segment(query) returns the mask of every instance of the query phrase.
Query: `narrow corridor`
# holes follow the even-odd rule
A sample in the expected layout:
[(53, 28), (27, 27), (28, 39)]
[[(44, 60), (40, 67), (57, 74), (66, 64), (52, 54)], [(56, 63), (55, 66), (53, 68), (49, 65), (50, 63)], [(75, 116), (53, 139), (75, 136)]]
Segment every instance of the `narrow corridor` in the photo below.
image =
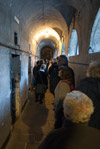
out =
[[(48, 90), (46, 97), (45, 103), (41, 105), (34, 102), (34, 94), (30, 94), (27, 104), (22, 112), (23, 107), (27, 101), (29, 88), (30, 88), (33, 80), (33, 69), (39, 60), (43, 59), (48, 66), (49, 67), (52, 62), (55, 62), (57, 58), (61, 55), (66, 55), (68, 59), (68, 66), (71, 67), (75, 75), (75, 88), (79, 85), (81, 80), (83, 80), (86, 76), (87, 67), (91, 61), (100, 61), (100, 0), (0, 0), (0, 149), (5, 149), (4, 147), (13, 128), (13, 132), (10, 138), (10, 140), (6, 148), (9, 149), (19, 149), (30, 148), (35, 149), (49, 131), (53, 128), (54, 122), (54, 114), (52, 102), (53, 102), (53, 97)], [(20, 117), (15, 124), (15, 120)], [(14, 122), (14, 127), (11, 127)]]
[(37, 149), (38, 146), (43, 139), (48, 133), (52, 128), (53, 130), (54, 123), (54, 119), (53, 102), (53, 97), (51, 93), (50, 93), (48, 89), (47, 92), (45, 96), (45, 99), (43, 104), (35, 103), (34, 94), (35, 93), (30, 92), (29, 94), (29, 98), (27, 103), (22, 113), (22, 114), (15, 124), (14, 127), (13, 131), (7, 146), (6, 149)]

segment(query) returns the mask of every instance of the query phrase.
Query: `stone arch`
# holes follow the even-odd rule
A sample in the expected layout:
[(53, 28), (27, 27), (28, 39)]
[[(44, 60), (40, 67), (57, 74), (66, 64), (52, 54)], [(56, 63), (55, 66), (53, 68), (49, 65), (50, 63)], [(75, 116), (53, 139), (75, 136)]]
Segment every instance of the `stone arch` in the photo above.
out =
[(68, 51), (68, 56), (80, 55), (79, 54), (79, 47), (78, 38), (77, 31), (74, 29), (73, 29), (71, 34), (70, 39)]
[(91, 34), (90, 43), (88, 51), (88, 53), (91, 53), (100, 52), (100, 7), (98, 11), (95, 19), (94, 22)]

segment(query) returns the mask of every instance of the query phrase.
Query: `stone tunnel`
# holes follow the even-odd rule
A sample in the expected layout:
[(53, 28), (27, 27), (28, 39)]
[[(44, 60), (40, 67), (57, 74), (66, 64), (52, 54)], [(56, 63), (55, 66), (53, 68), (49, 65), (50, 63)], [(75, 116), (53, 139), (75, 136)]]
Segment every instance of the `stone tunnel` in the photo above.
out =
[(75, 76), (75, 81), (77, 86), (80, 80), (85, 77), (85, 73), (88, 65), (91, 60), (100, 60), (100, 5), (100, 0), (39, 0), (0, 0), (0, 146), (2, 147), (10, 132), (12, 127), (11, 106), (11, 98), (15, 98), (16, 104), (16, 114), (18, 118), (28, 98), (28, 91), (31, 85), (32, 79), (32, 71), (36, 61), (42, 58), (48, 59), (55, 58), (60, 55), (64, 54), (68, 56), (69, 62), (69, 66), (74, 70)]

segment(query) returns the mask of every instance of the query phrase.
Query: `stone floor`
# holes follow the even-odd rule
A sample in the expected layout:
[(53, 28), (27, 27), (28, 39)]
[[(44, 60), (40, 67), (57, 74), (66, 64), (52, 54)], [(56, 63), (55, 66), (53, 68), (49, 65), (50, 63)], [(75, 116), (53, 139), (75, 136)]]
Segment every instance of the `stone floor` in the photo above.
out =
[(16, 122), (13, 129), (12, 134), (8, 143), (6, 147), (6, 149), (37, 149), (38, 147), (38, 146), (48, 133), (49, 132), (53, 129), (54, 123), (54, 119), (53, 102), (53, 95), (47, 89), (47, 92), (45, 96), (45, 99), (43, 104), (35, 103), (34, 98), (34, 93), (30, 92), (28, 101), (20, 117)]

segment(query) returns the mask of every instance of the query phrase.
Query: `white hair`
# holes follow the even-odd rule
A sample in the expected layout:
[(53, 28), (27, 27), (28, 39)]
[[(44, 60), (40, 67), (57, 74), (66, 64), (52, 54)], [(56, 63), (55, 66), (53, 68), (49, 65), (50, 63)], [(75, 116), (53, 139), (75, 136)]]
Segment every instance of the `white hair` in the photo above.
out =
[(42, 64), (40, 68), (41, 69), (45, 70), (46, 69), (46, 65), (44, 64)]
[(88, 72), (90, 77), (96, 78), (100, 78), (100, 61), (92, 61), (89, 65), (87, 71)]
[(79, 91), (73, 91), (69, 93), (68, 92), (64, 100), (63, 106), (64, 110), (64, 115), (66, 116), (67, 114), (72, 121), (73, 122), (77, 123), (82, 122), (88, 122), (90, 118), (90, 117), (94, 110), (92, 101), (88, 96), (83, 93)]

